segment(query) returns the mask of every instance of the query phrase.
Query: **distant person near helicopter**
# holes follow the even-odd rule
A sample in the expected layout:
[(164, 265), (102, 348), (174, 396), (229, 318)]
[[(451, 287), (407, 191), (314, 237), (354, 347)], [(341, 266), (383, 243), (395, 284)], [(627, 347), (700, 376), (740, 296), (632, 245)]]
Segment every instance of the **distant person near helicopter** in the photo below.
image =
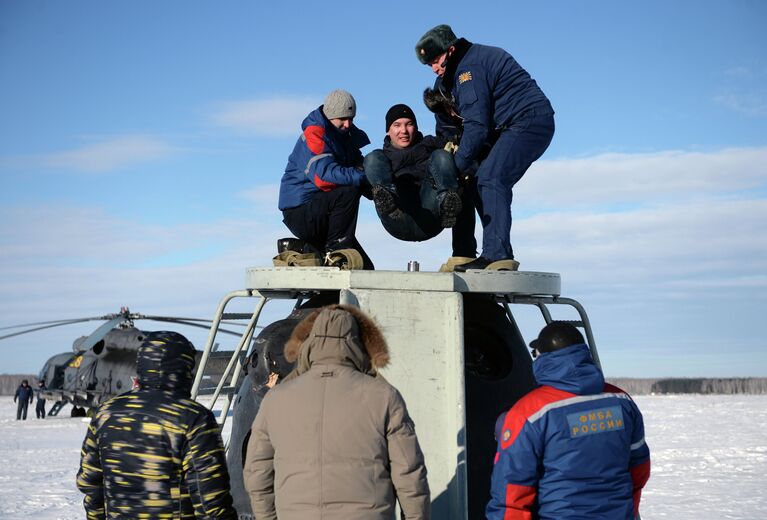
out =
[(16, 420), (27, 420), (28, 405), (32, 403), (33, 397), (33, 389), (29, 386), (28, 382), (25, 378), (17, 389), (14, 396), (14, 400), (17, 404), (17, 415)]

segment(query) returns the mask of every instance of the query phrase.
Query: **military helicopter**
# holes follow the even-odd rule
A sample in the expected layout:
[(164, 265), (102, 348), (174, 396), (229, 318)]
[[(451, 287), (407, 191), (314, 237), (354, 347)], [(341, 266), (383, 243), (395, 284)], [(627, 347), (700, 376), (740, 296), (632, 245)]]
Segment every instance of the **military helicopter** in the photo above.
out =
[[(101, 316), (33, 323), (4, 327), (0, 330), (25, 327), (30, 327), (24, 330), (0, 336), (1, 340), (45, 329), (90, 321), (106, 321), (89, 335), (77, 338), (73, 343), (72, 351), (54, 355), (46, 361), (37, 378), (46, 381), (47, 390), (41, 395), (55, 402), (48, 415), (56, 416), (66, 404), (72, 404), (71, 417), (86, 416), (89, 410), (112, 397), (129, 390), (136, 384), (136, 352), (148, 333), (135, 327), (134, 322), (140, 320), (172, 323), (207, 329), (211, 320), (189, 318), (145, 315), (131, 312), (128, 307), (122, 307), (118, 313)], [(214, 358), (228, 361), (231, 352), (214, 353)], [(215, 377), (216, 372), (221, 373), (220, 369), (210, 368), (208, 378)], [(225, 334), (241, 335), (225, 329)], [(226, 323), (240, 325), (236, 321)]]
[[(560, 274), (518, 271), (421, 272), (344, 270), (333, 267), (253, 267), (246, 271), (247, 288), (227, 294), (221, 301), (200, 359), (191, 395), (217, 412), (226, 446), (232, 494), (240, 518), (253, 518), (242, 477), (251, 425), (266, 393), (270, 371), (284, 376), (292, 367), (282, 358), (282, 349), (293, 328), (315, 308), (332, 303), (354, 304), (374, 319), (385, 335), (392, 359), (382, 374), (400, 391), (414, 420), (426, 462), (434, 517), (449, 520), (482, 519), (489, 496), (491, 470), (496, 447), (493, 433), (496, 417), (535, 386), (530, 353), (526, 346), (542, 326), (557, 318), (583, 329), (594, 360), (600, 363), (586, 310), (574, 299), (562, 297)], [(204, 384), (219, 327), (228, 305), (236, 299), (254, 299), (257, 305), (216, 386)], [(294, 301), (290, 315), (267, 325), (253, 341), (254, 333), (266, 303)], [(519, 325), (524, 318), (522, 308), (537, 310), (542, 322), (524, 336)], [(569, 319), (564, 313), (577, 313)]]

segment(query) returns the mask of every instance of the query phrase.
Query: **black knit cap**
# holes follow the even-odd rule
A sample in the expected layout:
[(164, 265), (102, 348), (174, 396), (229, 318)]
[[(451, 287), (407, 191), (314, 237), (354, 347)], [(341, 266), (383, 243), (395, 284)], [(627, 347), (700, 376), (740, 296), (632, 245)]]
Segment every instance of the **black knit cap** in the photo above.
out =
[(386, 114), (386, 128), (385, 130), (387, 133), (393, 122), (401, 118), (406, 118), (411, 119), (416, 127), (417, 129), (417, 122), (415, 114), (410, 107), (404, 104), (398, 104), (391, 107)]
[(533, 340), (530, 344), (530, 348), (542, 353), (551, 352), (563, 349), (573, 345), (585, 343), (584, 339), (578, 329), (569, 323), (561, 321), (553, 321), (547, 325), (541, 330), (537, 339)]
[(429, 64), (438, 56), (446, 52), (458, 39), (449, 25), (442, 24), (433, 28), (424, 34), (419, 40), (415, 48), (416, 54), (421, 63), (425, 64)]

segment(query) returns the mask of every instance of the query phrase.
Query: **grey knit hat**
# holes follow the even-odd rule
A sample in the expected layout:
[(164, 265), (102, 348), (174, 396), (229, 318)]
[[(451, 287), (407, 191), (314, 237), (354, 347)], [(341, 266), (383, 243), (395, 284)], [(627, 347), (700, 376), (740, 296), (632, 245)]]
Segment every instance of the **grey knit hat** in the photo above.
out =
[(353, 97), (348, 91), (338, 89), (329, 93), (325, 99), (323, 107), (323, 113), (328, 119), (345, 118), (353, 118), (356, 114), (356, 103)]
[(421, 63), (425, 64), (429, 64), (438, 56), (446, 52), (458, 39), (449, 25), (442, 24), (433, 28), (424, 34), (419, 40), (415, 48), (417, 56)]

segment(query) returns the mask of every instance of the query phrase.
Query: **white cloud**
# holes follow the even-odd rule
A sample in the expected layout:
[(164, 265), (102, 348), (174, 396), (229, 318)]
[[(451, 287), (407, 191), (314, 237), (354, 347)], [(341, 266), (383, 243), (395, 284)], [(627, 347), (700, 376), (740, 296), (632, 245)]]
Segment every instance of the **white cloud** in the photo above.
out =
[(663, 151), (655, 153), (637, 154), (613, 153), (575, 159), (542, 160), (534, 164), (514, 189), (515, 207), (524, 210), (537, 211), (541, 209), (587, 207), (598, 205), (645, 204), (657, 201), (684, 200), (703, 197), (720, 197), (724, 194), (732, 194), (767, 184), (767, 148), (739, 148), (710, 152)]
[(261, 205), (261, 204), (266, 205), (270, 208), (276, 207), (279, 193), (279, 184), (265, 184), (242, 192), (238, 194), (241, 197), (254, 203)]
[(725, 93), (714, 97), (712, 101), (732, 111), (751, 117), (761, 117), (767, 115), (767, 102), (762, 95), (754, 93)]
[(251, 132), (257, 135), (278, 137), (285, 136), (296, 136), (299, 132), (301, 123), (308, 113), (319, 106), (321, 102), (311, 97), (274, 97), (270, 98), (227, 102), (221, 103), (212, 115), (212, 120), (216, 125), (238, 131)]
[(515, 224), (514, 242), (518, 255), (528, 269), (560, 270), (566, 268), (578, 283), (607, 286), (624, 283), (657, 286), (682, 280), (708, 282), (715, 277), (721, 285), (728, 278), (734, 286), (741, 286), (744, 277), (757, 277), (767, 272), (767, 235), (762, 231), (767, 218), (767, 200), (744, 201), (711, 201), (670, 205), (618, 213), (578, 212), (544, 214), (521, 220)]
[(92, 144), (76, 149), (47, 156), (43, 162), (50, 167), (92, 173), (100, 173), (124, 168), (134, 164), (153, 161), (167, 157), (175, 151), (174, 147), (158, 139), (141, 135), (132, 135)]

